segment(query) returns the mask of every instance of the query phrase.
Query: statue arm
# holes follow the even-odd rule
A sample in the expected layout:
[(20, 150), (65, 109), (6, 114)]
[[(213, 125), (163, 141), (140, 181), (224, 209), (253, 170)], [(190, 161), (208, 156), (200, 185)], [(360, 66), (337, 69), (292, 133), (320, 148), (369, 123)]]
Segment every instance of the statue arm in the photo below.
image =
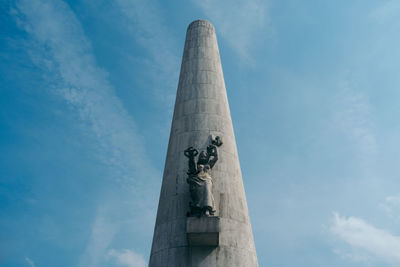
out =
[(209, 160), (209, 164), (210, 168), (214, 168), (213, 167), (217, 161), (218, 159), (218, 155), (217, 148), (214, 146), (212, 146), (212, 149), (210, 155), (213, 157)]
[(191, 157), (191, 154), (193, 154), (193, 147), (190, 147), (185, 150), (184, 151), (184, 155), (189, 158)]
[(197, 173), (197, 167), (195, 158), (198, 153), (198, 151), (192, 147), (190, 147), (184, 151), (184, 155), (188, 158), (188, 174), (192, 174)]
[(199, 173), (197, 169), (197, 167), (195, 164), (191, 169), (190, 167), (187, 173), (187, 175), (192, 176), (194, 176), (198, 174)]
[(189, 158), (192, 157), (193, 157), (197, 156), (198, 152), (198, 150), (193, 148), (194, 147), (190, 147), (185, 150), (184, 151), (184, 155)]

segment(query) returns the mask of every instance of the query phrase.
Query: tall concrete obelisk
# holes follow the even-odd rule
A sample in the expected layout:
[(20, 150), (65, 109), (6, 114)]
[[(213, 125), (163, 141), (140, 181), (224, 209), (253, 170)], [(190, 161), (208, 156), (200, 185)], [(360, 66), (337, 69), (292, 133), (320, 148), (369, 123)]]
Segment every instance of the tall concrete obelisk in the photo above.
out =
[[(187, 31), (183, 57), (169, 142), (157, 215), (149, 266), (154, 267), (205, 266), (249, 267), (258, 266), (255, 248), (238, 156), (217, 42), (214, 28), (210, 22), (198, 19), (190, 24)], [(210, 208), (215, 210), (214, 214), (203, 213), (198, 216), (188, 216), (190, 209), (189, 203), (194, 200), (188, 182), (188, 158), (183, 152), (191, 147), (206, 151), (218, 161), (208, 165), (208, 160), (198, 159), (196, 172), (192, 171), (191, 177), (212, 191), (214, 207)], [(223, 144), (219, 146), (215, 139), (216, 135), (222, 138)], [(207, 148), (212, 143), (218, 145), (212, 147), (219, 153)], [(204, 173), (203, 166), (208, 173), (202, 176), (195, 173)]]

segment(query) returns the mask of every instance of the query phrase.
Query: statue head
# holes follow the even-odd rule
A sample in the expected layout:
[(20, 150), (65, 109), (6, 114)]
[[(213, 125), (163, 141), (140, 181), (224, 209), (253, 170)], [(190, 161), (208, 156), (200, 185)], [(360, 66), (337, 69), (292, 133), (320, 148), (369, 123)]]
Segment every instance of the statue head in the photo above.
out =
[(200, 164), (197, 166), (199, 172), (202, 172), (204, 169), (204, 165)]
[(203, 151), (199, 154), (198, 163), (199, 164), (207, 164), (208, 162), (208, 156), (206, 152), (204, 151)]

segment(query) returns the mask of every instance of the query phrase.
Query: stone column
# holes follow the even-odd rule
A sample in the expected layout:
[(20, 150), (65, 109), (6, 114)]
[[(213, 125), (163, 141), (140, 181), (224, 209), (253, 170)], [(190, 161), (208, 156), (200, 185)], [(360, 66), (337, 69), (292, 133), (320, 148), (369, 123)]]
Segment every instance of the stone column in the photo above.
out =
[[(197, 20), (190, 24), (187, 31), (183, 57), (168, 148), (157, 215), (149, 266), (154, 267), (218, 266), (247, 267), (258, 266), (256, 252), (250, 223), (235, 139), (227, 97), (218, 47), (214, 28), (210, 22), (203, 20)], [(195, 147), (200, 151), (205, 150), (210, 143), (211, 136), (220, 136), (224, 144), (218, 148), (218, 160), (211, 172), (216, 211), (214, 219), (207, 224), (215, 222), (219, 225), (204, 226), (218, 232), (217, 245), (194, 245), (188, 241), (187, 225), (191, 219), (193, 227), (201, 226), (206, 218), (187, 217), (190, 199), (189, 187), (187, 182), (188, 160), (184, 155), (184, 150), (191, 146)]]

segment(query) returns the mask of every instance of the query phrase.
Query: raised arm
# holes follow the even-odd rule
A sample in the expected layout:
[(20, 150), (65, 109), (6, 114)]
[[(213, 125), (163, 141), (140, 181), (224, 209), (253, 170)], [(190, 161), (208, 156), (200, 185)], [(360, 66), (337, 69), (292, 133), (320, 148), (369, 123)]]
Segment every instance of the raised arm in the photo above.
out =
[(209, 164), (210, 168), (214, 168), (213, 167), (217, 161), (218, 160), (218, 156), (217, 147), (214, 145), (210, 145), (207, 147), (207, 151), (210, 157)]
[(195, 158), (198, 154), (198, 151), (192, 147), (190, 147), (184, 151), (184, 154), (187, 158), (188, 156), (188, 170), (187, 174), (190, 175), (197, 173), (197, 168), (195, 160)]

